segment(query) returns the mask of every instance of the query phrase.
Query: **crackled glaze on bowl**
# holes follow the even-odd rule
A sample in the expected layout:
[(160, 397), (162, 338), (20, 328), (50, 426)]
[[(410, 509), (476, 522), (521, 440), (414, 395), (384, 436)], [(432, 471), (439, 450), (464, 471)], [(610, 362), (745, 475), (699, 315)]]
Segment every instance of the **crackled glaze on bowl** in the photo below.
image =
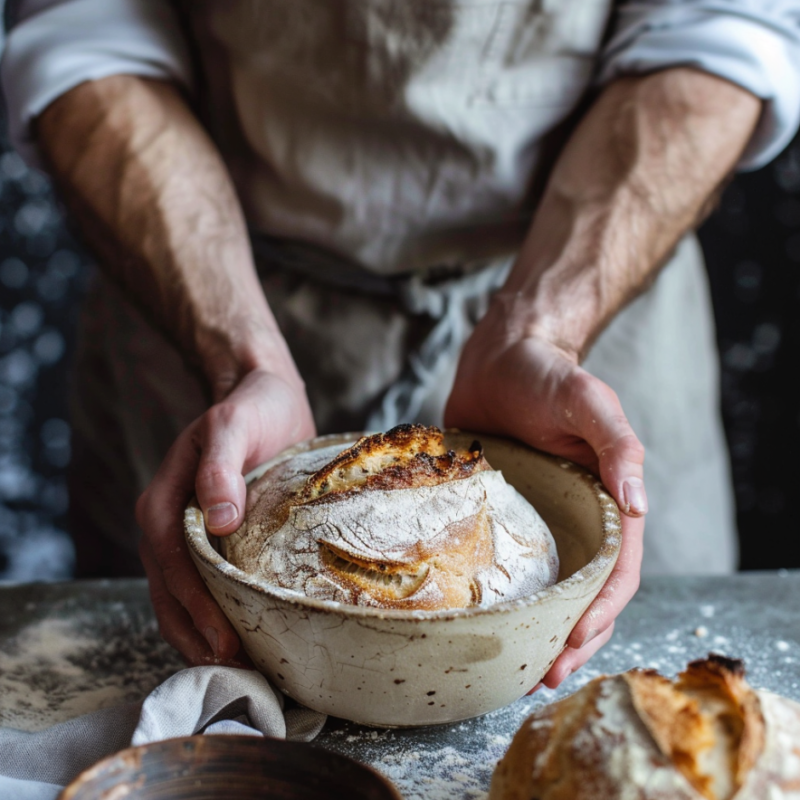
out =
[[(255, 665), (276, 687), (307, 707), (364, 724), (388, 728), (447, 723), (484, 714), (516, 700), (537, 684), (563, 649), (570, 631), (599, 591), (614, 566), (621, 543), (619, 511), (612, 498), (589, 472), (575, 465), (506, 439), (466, 433), (457, 434), (466, 440), (481, 439), (487, 459), (541, 514), (556, 539), (561, 565), (558, 583), (529, 597), (488, 607), (434, 612), (383, 610), (316, 600), (272, 586), (226, 562), (210, 544), (199, 508), (194, 502), (186, 509), (185, 526), (190, 552), (206, 584), (238, 632)], [(357, 433), (321, 437), (290, 449), (246, 476), (249, 483), (277, 462), (304, 450), (340, 443), (343, 448), (357, 438)]]

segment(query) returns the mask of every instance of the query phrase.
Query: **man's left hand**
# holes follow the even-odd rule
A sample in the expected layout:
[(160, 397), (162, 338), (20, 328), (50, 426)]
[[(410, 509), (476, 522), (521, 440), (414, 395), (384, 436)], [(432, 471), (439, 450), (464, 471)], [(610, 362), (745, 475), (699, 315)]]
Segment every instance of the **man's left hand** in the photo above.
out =
[(632, 431), (614, 391), (579, 366), (577, 355), (566, 352), (546, 340), (532, 336), (516, 338), (504, 332), (503, 313), (496, 303), (465, 346), (445, 416), (445, 424), (472, 431), (492, 433), (516, 438), (536, 448), (572, 460), (596, 473), (621, 509), (622, 545), (618, 560), (606, 584), (570, 634), (567, 646), (542, 680), (548, 688), (554, 688), (589, 659), (611, 637), (615, 619), (638, 589), (647, 502), (643, 482), (644, 448)]

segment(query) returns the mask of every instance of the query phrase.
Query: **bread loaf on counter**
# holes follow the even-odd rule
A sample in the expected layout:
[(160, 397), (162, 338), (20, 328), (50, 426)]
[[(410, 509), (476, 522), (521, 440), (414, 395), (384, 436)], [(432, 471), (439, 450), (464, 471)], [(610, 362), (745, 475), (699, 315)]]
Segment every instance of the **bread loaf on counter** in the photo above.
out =
[(538, 710), (525, 720), (493, 774), (488, 800), (787, 800), (800, 798), (800, 704), (769, 692), (753, 689), (746, 683), (743, 662), (712, 654), (705, 659), (692, 662), (672, 681), (651, 670), (638, 669), (597, 678), (569, 697)]
[(419, 425), (402, 425), (386, 433), (363, 437), (341, 453), (341, 445), (306, 451), (276, 464), (249, 487), (246, 520), (242, 528), (224, 542), (225, 558), (243, 570), (260, 575), (271, 584), (318, 599), (384, 608), (433, 610), (488, 605), (530, 594), (556, 582), (559, 560), (552, 535), (535, 509), (488, 464), (478, 441), (466, 448), (454, 446), (446, 433)]

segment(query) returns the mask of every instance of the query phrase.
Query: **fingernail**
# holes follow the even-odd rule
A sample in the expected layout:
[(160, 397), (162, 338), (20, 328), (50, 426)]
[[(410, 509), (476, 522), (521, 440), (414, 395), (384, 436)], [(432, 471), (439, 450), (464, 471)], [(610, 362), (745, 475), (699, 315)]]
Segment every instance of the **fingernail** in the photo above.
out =
[(580, 649), (587, 645), (591, 641), (601, 632), (595, 629), (590, 629), (586, 634), (584, 638), (580, 643), (575, 645), (570, 645), (576, 649)]
[(643, 515), (647, 513), (648, 509), (648, 503), (642, 479), (637, 478), (629, 478), (624, 481), (623, 488), (623, 494), (626, 508), (625, 509), (626, 513), (631, 513), (639, 515)]
[(219, 643), (218, 631), (213, 627), (209, 627), (204, 630), (204, 635), (211, 648), (215, 655), (218, 655)]
[(226, 526), (236, 519), (238, 512), (236, 506), (229, 502), (225, 502), (211, 507), (206, 510), (206, 526), (213, 529), (218, 529)]

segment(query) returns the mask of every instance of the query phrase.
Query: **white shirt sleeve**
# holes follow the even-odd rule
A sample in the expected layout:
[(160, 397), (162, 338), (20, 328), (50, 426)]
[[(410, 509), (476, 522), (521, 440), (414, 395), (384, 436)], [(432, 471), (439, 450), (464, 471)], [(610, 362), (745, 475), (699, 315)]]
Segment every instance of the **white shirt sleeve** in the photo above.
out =
[(641, 73), (681, 65), (693, 66), (736, 83), (765, 101), (763, 115), (739, 165), (741, 170), (756, 169), (769, 162), (789, 144), (800, 124), (800, 2), (796, 0), (627, 0), (620, 4), (611, 38), (604, 52), (599, 80), (603, 84), (622, 74)]
[(190, 90), (192, 85), (192, 64), (177, 16), (168, 0), (22, 0), (18, 3), (15, 23), (7, 35), (0, 65), (0, 78), (8, 114), (9, 134), (12, 143), (29, 165), (41, 167), (32, 128), (33, 120), (55, 99), (80, 83), (117, 74), (127, 74), (174, 81)]

